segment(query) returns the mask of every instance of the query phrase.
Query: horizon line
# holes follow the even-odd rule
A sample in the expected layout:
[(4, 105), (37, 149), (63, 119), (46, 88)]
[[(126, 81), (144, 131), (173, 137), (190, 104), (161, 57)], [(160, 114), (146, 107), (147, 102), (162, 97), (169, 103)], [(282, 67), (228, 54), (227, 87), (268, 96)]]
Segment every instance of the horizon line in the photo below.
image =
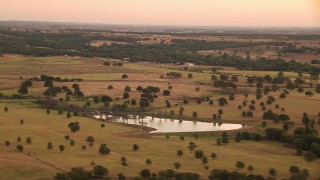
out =
[(97, 25), (104, 26), (102, 25), (117, 26), (153, 26), (172, 27), (194, 27), (201, 28), (218, 27), (223, 28), (221, 27), (236, 28), (320, 28), (320, 26), (281, 26), (267, 25), (263, 26), (259, 25), (253, 26), (255, 25), (193, 25), (183, 24), (179, 25), (163, 24), (145, 24), (131, 23), (133, 24), (127, 23), (122, 23), (116, 24), (112, 23), (94, 22), (88, 22), (68, 21), (51, 21), (31, 20), (0, 20), (0, 22), (26, 22), (45, 23), (61, 23), (89, 25)]

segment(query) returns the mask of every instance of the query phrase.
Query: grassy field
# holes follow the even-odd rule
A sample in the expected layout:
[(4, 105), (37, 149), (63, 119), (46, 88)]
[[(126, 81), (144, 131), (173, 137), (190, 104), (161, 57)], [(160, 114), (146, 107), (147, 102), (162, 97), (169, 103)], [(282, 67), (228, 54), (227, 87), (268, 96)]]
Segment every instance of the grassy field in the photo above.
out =
[[(173, 109), (177, 115), (180, 107), (185, 107), (184, 116), (191, 119), (193, 110), (197, 112), (199, 118), (211, 121), (212, 115), (221, 109), (225, 112), (221, 120), (237, 122), (255, 122), (260, 121), (263, 113), (259, 104), (266, 101), (267, 94), (260, 100), (256, 100), (256, 108), (254, 118), (243, 118), (241, 114), (243, 110), (248, 110), (248, 106), (239, 111), (237, 107), (245, 100), (249, 104), (251, 100), (255, 100), (254, 92), (256, 88), (249, 86), (246, 82), (246, 77), (238, 76), (239, 80), (237, 84), (239, 87), (237, 90), (216, 88), (212, 86), (211, 73), (191, 72), (182, 70), (181, 66), (171, 65), (148, 64), (134, 63), (125, 63), (123, 67), (106, 67), (101, 64), (107, 59), (95, 58), (53, 57), (38, 58), (30, 57), (24, 57), (16, 55), (7, 55), (4, 57), (0, 58), (1, 63), (0, 68), (0, 92), (9, 95), (16, 93), (20, 85), (24, 80), (20, 79), (21, 75), (24, 79), (44, 74), (64, 78), (80, 78), (84, 80), (78, 84), (86, 96), (95, 95), (108, 95), (112, 97), (119, 97), (121, 103), (125, 86), (130, 86), (132, 90), (130, 93), (130, 99), (140, 99), (140, 92), (135, 90), (137, 86), (156, 86), (160, 88), (159, 98), (150, 106), (154, 108), (153, 113), (168, 113)], [(307, 112), (312, 118), (315, 118), (319, 110), (313, 105), (319, 103), (319, 94), (309, 97), (305, 96), (304, 93), (297, 93), (293, 89), (285, 100), (279, 99), (280, 91), (268, 94), (273, 96), (277, 99), (275, 103), (266, 107), (281, 114), (280, 109), (275, 109), (275, 104), (280, 105), (280, 108), (285, 108), (285, 113), (289, 114), (292, 120), (300, 124), (301, 117), (303, 112)], [(237, 71), (233, 68), (226, 67), (222, 72), (231, 74), (236, 73), (246, 75), (264, 76), (266, 74), (276, 76), (278, 72), (242, 71)], [(29, 94), (36, 97), (41, 96), (46, 88), (42, 86), (44, 82), (34, 81), (32, 86), (29, 90)], [(219, 97), (228, 97), (229, 94), (235, 94), (235, 101), (229, 101), (229, 106), (219, 107), (216, 101)], [(200, 105), (196, 104), (196, 98), (209, 95), (214, 101), (214, 105), (210, 106), (208, 102), (204, 102)], [(183, 77), (178, 79), (173, 78), (160, 78), (160, 76), (172, 71), (182, 73)], [(168, 89), (172, 85), (171, 96), (165, 97), (160, 94), (164, 89)], [(65, 85), (71, 87), (74, 82), (55, 82), (56, 87)], [(297, 74), (292, 72), (284, 72), (284, 75), (293, 78), (297, 77)], [(170, 100), (172, 108), (166, 108), (165, 100)], [(196, 66), (191, 69), (209, 69), (209, 67), (202, 66), (198, 67)], [(183, 105), (183, 99), (189, 99), (189, 105)], [(120, 78), (125, 72), (128, 76), (127, 80)], [(243, 97), (243, 92), (248, 92), (250, 97), (246, 98)], [(189, 73), (194, 74), (192, 79), (186, 78)], [(113, 86), (114, 90), (106, 90), (109, 85)], [(310, 107), (302, 112), (297, 110), (305, 109), (301, 107)], [(25, 69), (25, 74), (18, 70), (22, 68)], [(303, 76), (308, 81), (308, 75)], [(194, 89), (199, 86), (199, 92)], [(63, 94), (58, 96), (64, 98)], [(102, 106), (102, 104), (98, 104), (97, 107)], [(83, 100), (83, 105), (87, 102)]]
[[(51, 179), (56, 172), (67, 171), (73, 167), (83, 167), (88, 170), (92, 169), (91, 161), (107, 167), (110, 172), (110, 176), (115, 177), (120, 171), (129, 177), (137, 176), (141, 169), (148, 168), (154, 172), (174, 167), (174, 162), (180, 162), (182, 166), (178, 171), (197, 172), (205, 179), (213, 168), (222, 169), (237, 170), (235, 166), (236, 161), (243, 161), (247, 166), (251, 165), (255, 167), (254, 173), (268, 175), (269, 168), (276, 168), (279, 178), (289, 178), (289, 166), (296, 165), (303, 169), (308, 169), (312, 179), (318, 178), (320, 174), (320, 159), (309, 164), (301, 157), (295, 155), (296, 150), (291, 146), (281, 143), (264, 140), (260, 142), (250, 141), (244, 141), (237, 143), (232, 139), (230, 144), (220, 146), (216, 145), (216, 136), (205, 133), (197, 140), (193, 139), (193, 134), (187, 132), (185, 141), (179, 141), (179, 134), (172, 135), (169, 139), (165, 139), (165, 134), (146, 134), (144, 130), (113, 123), (105, 123), (105, 128), (100, 128), (101, 122), (90, 118), (78, 117), (66, 118), (66, 114), (60, 115), (53, 109), (48, 116), (45, 110), (34, 104), (34, 98), (43, 97), (43, 93), (46, 89), (41, 81), (33, 81), (33, 85), (29, 89), (29, 95), (33, 98), (26, 100), (0, 100), (0, 178), (21, 179)], [(124, 100), (122, 96), (126, 86), (131, 86), (130, 99), (139, 100), (141, 93), (135, 90), (137, 86), (158, 86), (161, 90), (156, 100), (147, 111), (154, 114), (168, 114), (173, 109), (176, 117), (181, 106), (185, 110), (182, 118), (192, 120), (213, 121), (211, 116), (221, 108), (224, 112), (220, 121), (247, 124), (252, 124), (248, 130), (264, 133), (264, 129), (260, 127), (263, 112), (260, 106), (260, 102), (265, 102), (268, 95), (259, 100), (255, 99), (255, 86), (247, 85), (245, 75), (263, 76), (267, 74), (276, 76), (277, 72), (238, 71), (233, 68), (226, 67), (220, 73), (240, 74), (237, 89), (220, 89), (212, 86), (211, 75), (208, 70), (212, 67), (194, 66), (189, 71), (183, 70), (183, 66), (173, 65), (149, 64), (124, 62), (124, 67), (109, 67), (101, 65), (105, 61), (120, 61), (114, 59), (66, 57), (49, 57), (39, 58), (14, 55), (6, 55), (0, 58), (0, 92), (9, 96), (16, 92), (21, 83), (27, 79), (44, 74), (64, 78), (80, 78), (84, 80), (78, 83), (85, 96), (98, 95), (106, 95), (120, 99), (114, 104), (122, 104)], [(292, 133), (295, 128), (302, 126), (301, 118), (304, 111), (313, 119), (318, 120), (320, 101), (320, 95), (307, 96), (292, 89), (286, 99), (279, 99), (280, 91), (269, 93), (277, 100), (272, 104), (265, 107), (277, 113), (287, 113), (295, 124), (288, 132)], [(190, 141), (194, 141), (209, 159), (209, 170), (205, 169), (201, 161), (195, 158), (193, 154), (188, 151), (187, 146)], [(91, 109), (102, 107), (103, 103), (94, 104), (90, 99), (71, 99), (70, 103), (83, 107), (87, 101), (91, 102)], [(250, 118), (242, 117), (241, 112), (247, 110), (251, 100), (256, 100), (255, 106), (254, 117)], [(227, 98), (231, 94), (235, 94), (235, 100), (222, 107), (217, 104), (217, 99), (222, 96)], [(111, 150), (111, 154), (106, 156), (100, 156), (97, 151), (101, 143), (106, 143)], [(67, 125), (75, 121), (79, 122), (81, 127), (80, 131), (76, 133), (71, 133)], [(196, 99), (207, 95), (214, 100), (214, 106), (205, 101), (200, 105), (196, 103)], [(169, 72), (180, 72), (183, 78), (163, 78), (159, 77)], [(92, 136), (96, 139), (93, 147), (88, 146), (86, 140), (87, 136)], [(284, 123), (274, 123), (268, 120), (267, 127), (281, 128)], [(54, 82), (55, 86), (66, 86), (71, 87), (74, 82)], [(128, 160), (129, 167), (122, 167), (120, 159), (124, 155)], [(171, 95), (167, 97), (162, 95), (162, 91), (168, 88), (172, 86)], [(291, 72), (284, 72), (285, 76), (295, 79), (298, 74)], [(14, 149), (19, 143), (24, 145), (23, 154)], [(132, 151), (132, 144), (138, 144), (141, 149), (137, 152)], [(76, 145), (70, 146), (70, 140), (64, 140), (65, 135), (69, 135)], [(47, 150), (47, 142), (53, 142), (54, 150)], [(184, 155), (180, 158), (175, 153), (180, 149), (184, 151)], [(248, 105), (241, 110), (237, 108), (246, 100)], [(62, 144), (67, 148), (61, 153), (57, 147)], [(217, 159), (213, 160), (209, 157), (213, 152), (217, 154)], [(7, 139), (11, 142), (10, 148), (3, 145)], [(198, 117), (193, 120), (192, 115), (193, 110), (198, 113)], [(165, 100), (170, 101), (172, 107), (166, 108)], [(145, 163), (147, 158), (152, 159), (152, 166)], [(31, 137), (32, 144), (25, 143), (27, 137)], [(60, 93), (56, 98), (65, 98), (65, 93)], [(124, 73), (128, 75), (128, 79), (121, 79)], [(184, 99), (190, 100), (188, 105), (183, 104)], [(3, 112), (5, 106), (9, 107), (9, 112)], [(106, 90), (109, 85), (113, 86), (114, 90)], [(190, 72), (193, 76), (192, 80), (187, 77)], [(243, 97), (245, 92), (249, 93), (248, 98)], [(21, 137), (22, 141), (17, 143), (17, 137)], [(204, 72), (193, 72), (197, 68)], [(133, 107), (129, 104), (129, 108), (139, 109), (137, 106)], [(24, 119), (24, 124), (20, 125), (20, 119)], [(83, 145), (87, 146), (86, 150), (80, 149)], [(308, 75), (304, 75), (304, 79), (308, 80)], [(286, 85), (279, 85), (282, 89)], [(248, 170), (239, 170), (245, 173)], [(194, 90), (199, 86), (199, 91)], [(277, 103), (281, 108), (276, 108)], [(318, 132), (320, 127), (316, 125)]]
[[(1, 112), (0, 121), (0, 142), (7, 140), (11, 141), (10, 149), (1, 145), (0, 152), (0, 158), (4, 163), (0, 163), (1, 175), (4, 177), (12, 177), (12, 179), (22, 179), (28, 175), (30, 179), (46, 178), (50, 179), (54, 173), (63, 170), (68, 170), (72, 167), (84, 167), (89, 170), (91, 169), (91, 161), (105, 166), (109, 169), (111, 177), (121, 172), (128, 176), (134, 176), (138, 175), (139, 171), (144, 168), (149, 168), (154, 172), (169, 168), (173, 168), (173, 162), (180, 162), (182, 165), (180, 171), (198, 172), (204, 178), (208, 175), (209, 171), (204, 169), (201, 161), (196, 159), (187, 149), (188, 143), (193, 140), (198, 145), (198, 149), (203, 150), (206, 156), (210, 157), (211, 152), (217, 153), (217, 159), (212, 161), (209, 157), (209, 164), (210, 169), (218, 168), (220, 169), (225, 168), (231, 170), (237, 170), (234, 164), (239, 160), (243, 161), (247, 165), (251, 164), (255, 168), (254, 173), (267, 175), (269, 168), (275, 167), (278, 172), (278, 176), (284, 178), (289, 176), (288, 169), (290, 165), (297, 165), (301, 168), (305, 168), (309, 170), (312, 177), (316, 177), (320, 175), (319, 167), (320, 161), (318, 160), (310, 164), (306, 163), (302, 158), (295, 155), (295, 150), (278, 143), (266, 141), (259, 142), (249, 141), (243, 141), (240, 143), (235, 143), (232, 139), (230, 144), (221, 146), (217, 146), (215, 142), (215, 137), (205, 137), (195, 140), (191, 137), (186, 137), (185, 141), (180, 141), (178, 136), (172, 136), (167, 140), (164, 135), (136, 135), (142, 131), (133, 128), (111, 123), (107, 123), (105, 128), (100, 127), (101, 122), (88, 118), (77, 117), (67, 118), (63, 115), (59, 115), (54, 111), (48, 116), (44, 110), (39, 109), (27, 104), (21, 105), (14, 103), (6, 103), (2, 102), (0, 105), (0, 110), (5, 106), (9, 106), (9, 112)], [(106, 143), (111, 150), (111, 154), (106, 156), (100, 156), (98, 153), (98, 148), (101, 143)], [(67, 126), (69, 122), (75, 121), (79, 122), (81, 128), (79, 132), (71, 133)], [(94, 136), (95, 142), (93, 147), (89, 147), (85, 140), (87, 136)], [(23, 144), (25, 148), (23, 154), (14, 150), (17, 144)], [(125, 156), (128, 160), (128, 167), (121, 166), (120, 157)], [(69, 145), (69, 140), (64, 139), (64, 135), (68, 135), (76, 142), (74, 146)], [(132, 149), (132, 145), (136, 143), (140, 146), (140, 150), (135, 153)], [(54, 150), (47, 150), (47, 142), (52, 142), (54, 146)], [(179, 149), (183, 150), (185, 155), (178, 157), (175, 152)], [(65, 147), (65, 151), (59, 152), (58, 147), (62, 143)], [(26, 144), (25, 139), (30, 136), (33, 144)], [(144, 161), (148, 158), (152, 160), (152, 165), (146, 165)], [(87, 145), (86, 151), (81, 149), (81, 145)], [(23, 140), (20, 143), (16, 140), (18, 136)], [(24, 120), (24, 125), (19, 124), (20, 119)], [(245, 173), (248, 170), (240, 170)]]

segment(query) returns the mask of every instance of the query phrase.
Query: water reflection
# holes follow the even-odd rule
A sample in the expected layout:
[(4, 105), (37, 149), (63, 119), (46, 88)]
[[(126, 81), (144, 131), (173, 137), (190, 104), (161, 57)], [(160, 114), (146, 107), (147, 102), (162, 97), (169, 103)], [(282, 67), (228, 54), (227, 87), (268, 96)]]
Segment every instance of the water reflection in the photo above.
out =
[[(150, 133), (159, 133), (180, 132), (191, 132), (212, 131), (216, 131), (231, 130), (243, 128), (241, 124), (237, 124), (217, 123), (199, 122), (193, 121), (175, 120), (171, 120), (158, 118), (153, 118), (149, 116), (146, 116), (142, 118), (127, 117), (129, 118), (116, 117), (111, 121), (115, 122), (129, 124), (138, 125), (142, 125), (148, 127), (150, 127), (156, 129)], [(112, 118), (105, 115), (95, 115), (94, 118), (107, 120), (105, 119), (110, 119)]]

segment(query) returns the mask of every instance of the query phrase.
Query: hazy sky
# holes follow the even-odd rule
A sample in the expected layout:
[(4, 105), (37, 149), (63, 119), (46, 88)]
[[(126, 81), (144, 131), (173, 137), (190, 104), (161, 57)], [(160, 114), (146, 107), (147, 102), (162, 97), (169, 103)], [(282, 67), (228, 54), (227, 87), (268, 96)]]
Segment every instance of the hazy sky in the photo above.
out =
[(237, 26), (320, 26), (320, 0), (1, 0), (0, 7), (0, 20), (23, 20), (46, 21), (73, 22), (105, 23), (109, 24), (137, 24), (182, 25), (204, 25)]

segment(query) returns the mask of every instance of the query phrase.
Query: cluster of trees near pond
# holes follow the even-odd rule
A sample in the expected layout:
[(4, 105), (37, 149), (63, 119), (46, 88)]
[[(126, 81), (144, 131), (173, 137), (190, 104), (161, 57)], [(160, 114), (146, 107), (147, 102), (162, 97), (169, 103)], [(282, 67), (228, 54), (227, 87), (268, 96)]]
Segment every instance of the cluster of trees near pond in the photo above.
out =
[[(21, 32), (1, 29), (0, 32), (0, 53), (14, 53), (26, 55), (41, 56), (62, 56), (66, 55), (71, 56), (94, 57), (106, 57), (121, 59), (125, 57), (129, 57), (131, 61), (146, 61), (162, 63), (169, 63), (192, 62), (196, 64), (219, 66), (228, 66), (248, 70), (283, 71), (290, 71), (316, 73), (320, 73), (320, 68), (312, 66), (307, 63), (300, 63), (293, 60), (289, 62), (281, 59), (270, 60), (262, 57), (254, 61), (237, 56), (224, 54), (217, 56), (205, 56), (197, 54), (195, 51), (200, 50), (220, 50), (226, 48), (233, 48), (248, 47), (264, 45), (272, 45), (274, 46), (287, 45), (283, 42), (270, 42), (266, 43), (226, 41), (208, 42), (201, 40), (173, 40), (174, 44), (162, 44), (144, 45), (135, 43), (119, 45), (120, 44), (104, 45), (97, 47), (89, 46), (90, 42), (97, 40), (106, 40), (109, 38), (97, 35), (93, 36), (84, 36), (82, 31), (74, 31), (54, 33), (49, 33), (33, 31), (27, 32)], [(132, 41), (132, 39), (127, 40), (127, 38), (119, 39), (115, 38), (119, 41)]]

